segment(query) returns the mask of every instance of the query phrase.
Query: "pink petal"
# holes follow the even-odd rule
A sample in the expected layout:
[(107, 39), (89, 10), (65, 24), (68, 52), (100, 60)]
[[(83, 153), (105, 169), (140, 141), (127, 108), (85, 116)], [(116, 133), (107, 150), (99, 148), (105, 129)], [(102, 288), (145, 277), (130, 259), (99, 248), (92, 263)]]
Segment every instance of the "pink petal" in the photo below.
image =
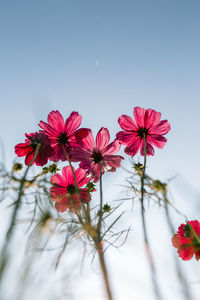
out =
[(64, 177), (60, 174), (56, 174), (52, 176), (50, 180), (50, 181), (52, 184), (56, 184), (61, 186), (66, 187), (66, 181)]
[(82, 116), (77, 113), (79, 112), (72, 112), (68, 118), (66, 119), (65, 124), (65, 130), (68, 134), (69, 135), (75, 131), (80, 125), (82, 120)]
[(121, 166), (121, 160), (124, 159), (122, 156), (116, 155), (108, 155), (104, 156), (104, 161), (111, 167), (117, 168)]
[(26, 143), (19, 143), (21, 144), (17, 144), (15, 147), (15, 153), (20, 157), (24, 156), (33, 151), (33, 148), (29, 145)]
[(136, 132), (131, 132), (121, 131), (117, 133), (116, 136), (118, 140), (119, 140), (121, 144), (126, 145), (130, 145), (128, 144), (134, 143), (135, 139), (138, 138), (138, 133)]
[(179, 257), (180, 257), (184, 260), (186, 261), (191, 259), (193, 257), (195, 248), (193, 245), (193, 247), (191, 246), (187, 248), (183, 248), (183, 249), (181, 248), (177, 250), (178, 252)]
[(121, 145), (117, 139), (116, 139), (111, 143), (104, 149), (102, 153), (104, 157), (104, 155), (109, 155), (117, 153), (120, 149)]
[[(34, 151), (30, 152), (32, 153), (28, 153), (25, 159), (25, 164), (28, 165), (29, 165), (32, 160), (34, 155)], [(32, 163), (33, 165), (33, 162)]]
[(138, 137), (136, 138), (135, 138), (133, 142), (128, 144), (128, 145), (125, 149), (124, 151), (126, 154), (131, 156), (132, 157), (137, 154), (138, 151), (141, 143), (141, 139)]
[(93, 180), (95, 183), (99, 181), (100, 177), (100, 172), (99, 165), (97, 164), (93, 164), (90, 170), (89, 171), (92, 176)]
[(38, 125), (42, 128), (50, 139), (55, 138), (53, 139), (58, 138), (60, 132), (55, 128), (52, 127), (48, 124), (46, 122), (40, 121)]
[(91, 155), (91, 153), (84, 149), (78, 148), (79, 147), (74, 147), (72, 151), (71, 150), (72, 160), (75, 162), (81, 161), (85, 161), (89, 163), (90, 161), (90, 159), (89, 159)]
[(58, 132), (62, 132), (64, 129), (64, 121), (63, 117), (58, 110), (54, 111), (51, 111), (48, 115), (48, 119), (47, 117), (48, 124)]
[[(83, 134), (81, 130), (79, 131), (78, 129), (77, 134), (78, 135), (75, 135), (77, 143), (81, 146), (79, 147), (84, 147), (87, 151), (91, 151), (92, 152), (95, 146), (94, 139), (93, 135), (91, 130), (88, 130), (86, 136), (85, 133), (85, 128)], [(81, 139), (80, 137), (81, 135)]]
[(144, 127), (145, 124), (144, 123), (145, 110), (146, 111), (144, 108), (136, 107), (134, 109), (133, 115), (134, 113), (134, 117), (136, 122), (139, 127)]
[(130, 131), (137, 131), (138, 129), (138, 128), (135, 123), (133, 119), (130, 117), (126, 115), (122, 115), (118, 120), (118, 122), (120, 126), (123, 130)]
[(86, 171), (84, 169), (78, 168), (75, 173), (76, 174), (76, 178), (78, 187), (81, 187), (86, 184), (90, 181), (90, 178), (86, 176)]
[[(153, 156), (155, 151), (154, 150), (154, 149), (147, 139), (146, 140), (146, 154), (147, 156), (151, 155)], [(143, 157), (144, 155), (144, 139), (142, 139), (141, 144), (140, 152)]]
[(96, 139), (96, 149), (99, 149), (97, 150), (102, 151), (108, 144), (110, 140), (110, 137), (109, 132), (107, 128), (102, 127), (97, 134)]
[(150, 134), (152, 135), (148, 135), (147, 140), (153, 145), (161, 149), (163, 148), (167, 141), (167, 139), (161, 135), (160, 135)]
[(64, 198), (63, 200), (62, 198), (62, 201), (55, 204), (55, 208), (60, 212), (62, 212), (66, 211), (69, 207), (68, 201), (67, 203)]
[(170, 125), (167, 120), (163, 120), (161, 121), (157, 124), (158, 125), (152, 127), (151, 129), (150, 127), (149, 133), (151, 134), (164, 135), (168, 133), (170, 129)]
[(151, 109), (147, 109), (145, 113), (145, 128), (149, 129), (150, 128), (153, 126), (157, 125), (159, 122), (161, 117), (161, 113)]
[[(62, 169), (62, 174), (65, 179), (66, 185), (75, 184), (74, 179), (73, 173), (71, 167), (69, 166), (67, 166)], [(74, 172), (75, 172), (75, 168), (73, 167)]]

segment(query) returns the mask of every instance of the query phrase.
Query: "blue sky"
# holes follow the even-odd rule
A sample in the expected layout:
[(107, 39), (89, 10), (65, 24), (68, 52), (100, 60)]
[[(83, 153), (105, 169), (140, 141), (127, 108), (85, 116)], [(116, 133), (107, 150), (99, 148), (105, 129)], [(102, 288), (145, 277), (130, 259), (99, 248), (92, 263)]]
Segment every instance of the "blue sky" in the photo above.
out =
[(146, 0), (118, 1), (58, 0), (10, 1), (0, 1), (0, 108), (0, 136), (6, 152), (6, 161), (9, 166), (14, 158), (14, 145), (24, 140), (24, 133), (37, 130), (37, 124), (41, 119), (45, 121), (49, 112), (53, 109), (59, 109), (66, 119), (73, 109), (83, 115), (83, 127), (90, 127), (95, 133), (103, 126), (109, 129), (113, 139), (120, 128), (116, 121), (121, 114), (132, 115), (133, 107), (138, 106), (155, 109), (161, 112), (163, 119), (168, 119), (172, 128), (168, 136), (168, 142), (163, 150), (156, 150), (156, 155), (148, 160), (148, 170), (155, 176), (165, 178), (178, 174), (182, 176), (184, 184), (199, 193), (199, 171), (200, 163), (199, 156), (200, 140), (199, 136), (200, 86), (200, 4), (199, 0)]

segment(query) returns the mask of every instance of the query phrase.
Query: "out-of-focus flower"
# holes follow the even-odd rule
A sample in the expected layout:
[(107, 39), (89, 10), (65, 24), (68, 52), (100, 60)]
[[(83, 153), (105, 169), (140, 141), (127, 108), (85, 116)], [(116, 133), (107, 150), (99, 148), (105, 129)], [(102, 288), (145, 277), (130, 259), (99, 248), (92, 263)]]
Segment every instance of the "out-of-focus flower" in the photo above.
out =
[(91, 200), (91, 196), (88, 192), (87, 188), (80, 188), (88, 183), (90, 179), (86, 176), (86, 172), (84, 169), (78, 168), (76, 171), (74, 167), (73, 169), (76, 177), (77, 187), (76, 187), (72, 170), (70, 166), (62, 168), (62, 174), (56, 174), (51, 177), (51, 182), (53, 186), (50, 190), (51, 200), (56, 202), (55, 206), (59, 212), (65, 212), (68, 208), (72, 211), (79, 210), (81, 207), (81, 202), (86, 203)]
[(25, 165), (29, 165), (33, 158), (37, 147), (39, 144), (39, 150), (37, 155), (32, 164), (37, 164), (35, 165), (41, 166), (45, 165), (50, 157), (54, 154), (54, 151), (50, 144), (50, 142), (48, 138), (45, 134), (45, 133), (41, 131), (33, 133), (27, 134), (24, 135), (26, 136), (25, 143), (21, 143), (16, 145), (15, 148), (15, 153), (20, 157), (26, 156), (25, 161)]
[(172, 241), (173, 246), (176, 248), (179, 256), (183, 260), (190, 260), (195, 254), (196, 259), (199, 260), (200, 258), (200, 225), (199, 221), (195, 220), (193, 221), (189, 221), (185, 224), (181, 224), (178, 229), (177, 233), (173, 236)]
[(63, 161), (67, 160), (66, 156), (64, 152), (63, 147), (64, 146), (67, 153), (70, 158), (71, 158), (70, 154), (71, 148), (72, 145), (75, 140), (75, 133), (77, 129), (80, 125), (82, 120), (82, 116), (77, 113), (79, 112), (72, 112), (65, 122), (63, 118), (59, 111), (51, 111), (48, 116), (47, 123), (42, 121), (39, 122), (39, 126), (44, 130), (46, 135), (49, 137), (51, 145), (52, 146), (54, 150), (54, 154), (51, 158), (54, 162), (58, 162), (59, 160)]
[(77, 132), (76, 137), (77, 146), (73, 148), (72, 155), (72, 159), (77, 162), (80, 161), (80, 167), (87, 170), (87, 175), (92, 177), (94, 182), (98, 182), (100, 178), (100, 173), (105, 174), (103, 173), (107, 171), (111, 172), (115, 172), (117, 168), (121, 166), (121, 160), (124, 159), (123, 157), (118, 155), (113, 155), (120, 150), (120, 142), (116, 139), (111, 143), (109, 144), (110, 139), (109, 130), (103, 127), (99, 130), (95, 141), (93, 136), (92, 131), (88, 129), (86, 135), (86, 131), (81, 129)]
[(163, 135), (167, 134), (170, 129), (170, 125), (167, 120), (160, 121), (161, 113), (156, 111), (152, 109), (146, 109), (138, 107), (135, 107), (133, 113), (135, 121), (130, 117), (126, 115), (122, 115), (118, 120), (120, 127), (124, 130), (117, 133), (117, 138), (121, 144), (126, 145), (125, 153), (131, 156), (136, 155), (140, 148), (141, 155), (144, 155), (144, 137), (146, 144), (146, 155), (154, 155), (154, 150), (153, 145), (159, 148), (163, 148), (167, 140)]

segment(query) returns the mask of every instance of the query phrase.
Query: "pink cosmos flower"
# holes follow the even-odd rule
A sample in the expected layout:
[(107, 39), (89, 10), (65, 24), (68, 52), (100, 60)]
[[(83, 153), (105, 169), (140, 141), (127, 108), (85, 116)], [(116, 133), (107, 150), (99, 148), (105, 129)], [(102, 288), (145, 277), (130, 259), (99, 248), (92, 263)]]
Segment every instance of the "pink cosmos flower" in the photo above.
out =
[(78, 195), (75, 184), (72, 170), (70, 166), (69, 166), (62, 168), (62, 175), (58, 174), (53, 175), (51, 178), (51, 182), (54, 186), (50, 189), (51, 199), (51, 200), (56, 202), (55, 206), (58, 211), (63, 212), (67, 210), (68, 208), (72, 211), (79, 210), (81, 207), (81, 202), (87, 203), (88, 199), (89, 201), (91, 199), (91, 195), (89, 194), (89, 200), (88, 198), (88, 192), (86, 188), (80, 188), (89, 182), (90, 180), (91, 179), (86, 176), (86, 171), (80, 168), (76, 170), (73, 168), (75, 175), (79, 192), (79, 195)]
[(55, 162), (56, 162), (60, 160), (63, 161), (67, 160), (66, 156), (64, 152), (63, 147), (64, 146), (67, 153), (71, 158), (70, 150), (71, 152), (71, 147), (73, 143), (75, 140), (75, 133), (77, 129), (80, 125), (82, 120), (82, 116), (79, 115), (78, 112), (72, 112), (65, 122), (64, 121), (63, 117), (60, 113), (59, 111), (51, 111), (48, 116), (48, 120), (47, 118), (48, 123), (46, 123), (42, 121), (39, 122), (39, 126), (45, 131), (45, 133), (49, 138), (52, 146), (54, 150), (54, 155), (50, 158)]
[(100, 178), (100, 168), (103, 175), (107, 171), (111, 172), (115, 172), (117, 167), (121, 167), (121, 160), (124, 159), (122, 156), (116, 155), (112, 155), (116, 153), (120, 150), (120, 144), (116, 138), (112, 143), (109, 144), (110, 139), (109, 130), (103, 127), (99, 130), (95, 141), (91, 130), (87, 128), (87, 135), (86, 133), (86, 129), (83, 130), (81, 129), (77, 131), (76, 136), (77, 147), (73, 148), (72, 155), (73, 161), (80, 162), (80, 167), (87, 170), (87, 175), (92, 177), (94, 182), (98, 182)]
[[(179, 256), (183, 260), (190, 260), (195, 254), (196, 259), (199, 260), (200, 258), (200, 225), (199, 221), (195, 220), (193, 221), (188, 221), (187, 224), (181, 224), (178, 229), (177, 233), (173, 236), (172, 241), (173, 246), (176, 248)], [(194, 235), (194, 231), (195, 233), (197, 236)], [(191, 227), (188, 225), (190, 223)], [(192, 226), (193, 232), (191, 229)]]
[(167, 134), (170, 129), (170, 125), (167, 120), (160, 121), (161, 117), (161, 113), (156, 111), (152, 109), (146, 109), (138, 107), (135, 107), (133, 112), (135, 121), (130, 117), (126, 115), (122, 115), (118, 120), (120, 127), (124, 130), (117, 133), (117, 138), (121, 144), (126, 145), (125, 153), (131, 156), (136, 155), (140, 148), (141, 155), (144, 155), (144, 136), (146, 143), (146, 155), (154, 155), (154, 150), (153, 145), (159, 148), (163, 148), (167, 140), (163, 135)]
[(20, 157), (26, 156), (25, 161), (25, 165), (29, 165), (33, 158), (38, 144), (40, 144), (40, 147), (37, 155), (33, 163), (32, 164), (34, 163), (39, 166), (44, 166), (47, 162), (49, 157), (51, 157), (54, 153), (54, 149), (50, 146), (50, 142), (47, 136), (41, 131), (33, 133), (27, 134), (25, 134), (25, 135), (27, 139), (25, 139), (25, 143), (20, 143), (15, 146), (15, 153)]

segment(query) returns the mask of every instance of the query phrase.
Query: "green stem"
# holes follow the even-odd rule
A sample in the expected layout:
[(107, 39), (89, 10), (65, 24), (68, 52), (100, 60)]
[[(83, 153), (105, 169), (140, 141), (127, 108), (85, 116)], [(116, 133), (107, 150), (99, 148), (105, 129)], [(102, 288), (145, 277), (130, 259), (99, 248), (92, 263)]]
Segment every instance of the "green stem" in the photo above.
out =
[(143, 230), (145, 245), (146, 252), (150, 267), (151, 271), (152, 282), (154, 289), (155, 295), (158, 300), (160, 300), (162, 299), (157, 281), (155, 267), (152, 254), (149, 243), (148, 238), (147, 232), (146, 225), (144, 210), (144, 191), (145, 193), (144, 187), (144, 183), (146, 167), (146, 138), (144, 134), (143, 138), (144, 142), (144, 162), (143, 171), (141, 177), (141, 214), (142, 220)]
[(26, 181), (26, 177), (30, 167), (34, 161), (39, 151), (41, 144), (39, 143), (36, 148), (34, 155), (31, 161), (27, 167), (23, 177), (20, 182), (18, 197), (15, 203), (15, 205), (11, 219), (11, 223), (7, 232), (5, 242), (1, 252), (0, 267), (0, 282), (5, 269), (5, 268), (7, 264), (8, 257), (7, 253), (8, 247), (12, 237), (13, 233), (13, 229), (16, 222), (17, 216), (17, 214), (20, 208), (21, 204), (21, 199), (23, 195), (24, 190), (24, 185)]
[(104, 281), (107, 294), (108, 300), (113, 300), (111, 291), (109, 282), (107, 269), (104, 257), (104, 254), (102, 249), (98, 249), (97, 251), (98, 251), (99, 260), (100, 264), (103, 277)]
[(98, 238), (100, 244), (101, 241), (101, 228), (103, 209), (103, 196), (102, 181), (102, 173), (100, 164), (99, 163), (100, 175), (100, 186), (99, 184), (100, 190), (100, 202), (99, 217), (97, 229), (98, 233)]

